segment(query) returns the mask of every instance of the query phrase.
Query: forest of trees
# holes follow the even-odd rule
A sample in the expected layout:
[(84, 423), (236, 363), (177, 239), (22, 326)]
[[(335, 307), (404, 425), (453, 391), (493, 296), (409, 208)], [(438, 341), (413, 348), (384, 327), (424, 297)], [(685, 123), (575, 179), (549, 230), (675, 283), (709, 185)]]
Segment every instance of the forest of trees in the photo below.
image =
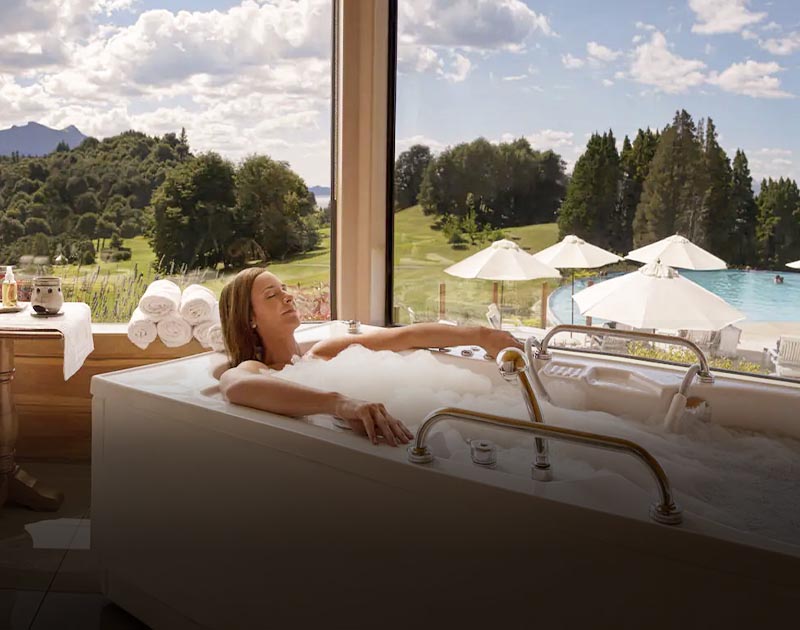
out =
[(215, 153), (192, 155), (184, 130), (178, 135), (171, 133), (155, 138), (133, 130), (99, 141), (90, 137), (74, 150), (62, 144), (52, 153), (42, 157), (0, 156), (0, 260), (17, 262), (23, 254), (56, 256), (59, 252), (86, 265), (94, 262), (98, 245), (108, 238), (118, 245), (121, 239), (145, 234), (149, 239), (161, 266), (239, 265), (250, 259), (274, 260), (315, 248), (320, 239), (318, 228), (324, 217), (304, 182), (288, 165), (265, 156), (252, 156), (236, 167)]
[(553, 151), (534, 151), (524, 137), (508, 143), (493, 144), (482, 138), (449, 148), (434, 156), (425, 145), (415, 145), (399, 155), (395, 167), (395, 211), (420, 203), (425, 213), (435, 216), (454, 244), (463, 242), (465, 233), (474, 243), (475, 230), (557, 221), (561, 237), (572, 232), (597, 245), (623, 254), (678, 232), (734, 265), (779, 267), (800, 257), (800, 193), (796, 182), (788, 178), (762, 180), (756, 197), (746, 155), (740, 148), (731, 160), (719, 143), (716, 128), (711, 118), (695, 123), (685, 110), (677, 111), (671, 124), (660, 130), (640, 129), (632, 141), (626, 136), (619, 151), (613, 131), (592, 134), (570, 177), (566, 175), (564, 161)]
[(690, 115), (684, 110), (677, 112), (671, 124), (660, 131), (639, 130), (632, 143), (626, 135), (619, 153), (612, 131), (592, 135), (583, 154), (576, 163), (558, 219), (560, 235), (574, 233), (597, 245), (623, 253), (678, 232), (734, 265), (759, 265), (777, 267), (800, 257), (800, 196), (796, 182), (787, 178), (762, 180), (758, 196), (754, 196), (753, 185), (746, 154), (737, 149), (732, 162), (719, 144), (716, 127), (710, 118), (695, 124)]

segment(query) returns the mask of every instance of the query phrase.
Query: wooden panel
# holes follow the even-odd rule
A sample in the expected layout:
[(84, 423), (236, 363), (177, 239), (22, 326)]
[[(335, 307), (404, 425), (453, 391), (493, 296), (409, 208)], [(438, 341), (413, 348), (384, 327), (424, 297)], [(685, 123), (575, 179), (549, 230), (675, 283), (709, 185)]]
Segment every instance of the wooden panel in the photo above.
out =
[(63, 340), (27, 340), (15, 342), (15, 361), (16, 371), (13, 387), (19, 420), (19, 435), (17, 443), (17, 457), (21, 460), (87, 461), (90, 457), (91, 445), (91, 401), (90, 386), (91, 376), (206, 352), (194, 339), (190, 344), (177, 348), (168, 348), (158, 339), (145, 350), (138, 349), (121, 333), (102, 333), (94, 335), (95, 349), (78, 372), (65, 382), (63, 376)]

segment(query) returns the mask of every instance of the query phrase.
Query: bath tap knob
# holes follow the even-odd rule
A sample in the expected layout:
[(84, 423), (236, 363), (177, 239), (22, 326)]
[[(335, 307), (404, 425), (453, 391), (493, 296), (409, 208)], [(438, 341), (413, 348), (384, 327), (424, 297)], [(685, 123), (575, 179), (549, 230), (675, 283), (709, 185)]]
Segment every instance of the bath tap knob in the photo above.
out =
[(469, 442), (472, 460), (477, 465), (489, 468), (495, 468), (497, 463), (497, 447), (491, 441), (474, 439)]
[(513, 382), (526, 367), (526, 361), (524, 355), (516, 348), (510, 347), (501, 351), (497, 359), (497, 364), (502, 377), (509, 382)]

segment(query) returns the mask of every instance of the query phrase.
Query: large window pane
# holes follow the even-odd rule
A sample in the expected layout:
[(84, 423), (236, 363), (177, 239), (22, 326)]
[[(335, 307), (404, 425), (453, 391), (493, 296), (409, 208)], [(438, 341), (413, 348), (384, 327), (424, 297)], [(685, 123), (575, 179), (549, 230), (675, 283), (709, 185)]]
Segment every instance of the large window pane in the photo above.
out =
[(46, 272), (63, 276), (67, 299), (87, 301), (92, 307), (94, 321), (126, 321), (149, 281), (166, 276), (183, 285), (198, 281), (218, 292), (228, 277), (246, 265), (267, 264), (288, 284), (296, 287), (303, 319), (329, 318), (330, 236), (331, 0), (253, 2), (249, 1), (49, 1), (4, 4), (0, 44), (0, 263), (18, 265), (18, 276), (24, 280)]
[[(445, 319), (465, 323), (485, 323), (489, 304), (497, 302), (505, 325), (524, 330), (559, 323), (588, 323), (571, 299), (574, 292), (636, 270), (642, 265), (631, 260), (592, 270), (561, 266), (562, 280), (503, 281), (455, 278), (443, 270), (503, 238), (534, 254), (572, 234), (620, 256), (677, 233), (727, 263), (727, 270), (679, 269), (679, 273), (739, 309), (744, 319), (707, 330), (683, 310), (651, 327), (695, 339), (708, 351), (716, 368), (800, 378), (795, 356), (800, 337), (800, 275), (787, 265), (800, 259), (800, 194), (797, 187), (800, 126), (792, 108), (800, 90), (798, 33), (792, 1), (754, 7), (737, 2), (734, 12), (706, 10), (704, 3), (604, 3), (601, 11), (590, 5), (512, 0), (455, 4), (436, 0), (399, 0), (394, 235), (394, 317), (397, 322)], [(682, 353), (665, 348), (623, 343), (602, 348), (668, 360), (686, 360)], [(626, 327), (627, 313), (615, 318), (592, 317), (592, 325)], [(546, 322), (542, 321), (542, 284), (548, 287)]]

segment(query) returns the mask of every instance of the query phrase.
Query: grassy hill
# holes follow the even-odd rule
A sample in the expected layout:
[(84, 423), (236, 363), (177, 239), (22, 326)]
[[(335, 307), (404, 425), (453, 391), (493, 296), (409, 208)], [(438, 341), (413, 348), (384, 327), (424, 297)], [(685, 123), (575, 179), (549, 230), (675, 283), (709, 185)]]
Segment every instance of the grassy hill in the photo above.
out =
[[(468, 280), (452, 277), (443, 272), (444, 268), (469, 256), (486, 247), (488, 243), (457, 249), (448, 244), (443, 234), (433, 229), (433, 218), (424, 215), (419, 205), (395, 213), (395, 258), (394, 303), (401, 306), (400, 322), (408, 321), (407, 307), (412, 308), (418, 317), (428, 320), (438, 319), (439, 283), (446, 283), (446, 317), (461, 322), (470, 321), (483, 322), (486, 309), (492, 298), (492, 282), (487, 280)], [(525, 320), (532, 317), (530, 309), (539, 299), (542, 280), (522, 282), (506, 282), (503, 286), (505, 308), (503, 313)], [(556, 224), (540, 224), (521, 227), (504, 229), (505, 234), (522, 248), (534, 253), (557, 242), (558, 230)], [(558, 285), (558, 280), (551, 280), (552, 287)]]
[[(410, 307), (419, 320), (438, 320), (439, 283), (446, 283), (447, 318), (461, 321), (483, 322), (486, 309), (492, 298), (492, 281), (465, 280), (446, 275), (442, 269), (486, 247), (487, 243), (454, 250), (440, 231), (432, 229), (434, 218), (425, 216), (418, 205), (395, 214), (395, 266), (394, 301), (399, 307), (399, 322), (408, 322)], [(79, 267), (75, 265), (54, 268), (56, 273), (65, 279), (65, 286), (75, 286), (74, 294), (65, 289), (67, 299), (80, 299), (92, 305), (94, 321), (119, 321), (127, 319), (143, 289), (154, 278), (150, 265), (156, 259), (144, 236), (124, 240), (124, 245), (132, 249), (132, 260), (120, 262), (101, 262), (95, 265)], [(269, 269), (291, 286), (310, 287), (328, 283), (330, 270), (330, 228), (324, 228), (320, 248), (289, 261), (270, 264)], [(539, 301), (541, 281), (504, 284), (504, 313), (531, 323), (538, 322), (538, 314), (534, 317), (529, 308)], [(557, 228), (556, 224), (543, 224), (504, 229), (507, 236), (528, 251), (535, 252), (557, 242)], [(194, 272), (175, 279), (184, 284), (199, 281), (218, 293), (228, 278), (210, 270), (198, 273)], [(553, 280), (550, 286), (557, 286), (558, 280)]]

